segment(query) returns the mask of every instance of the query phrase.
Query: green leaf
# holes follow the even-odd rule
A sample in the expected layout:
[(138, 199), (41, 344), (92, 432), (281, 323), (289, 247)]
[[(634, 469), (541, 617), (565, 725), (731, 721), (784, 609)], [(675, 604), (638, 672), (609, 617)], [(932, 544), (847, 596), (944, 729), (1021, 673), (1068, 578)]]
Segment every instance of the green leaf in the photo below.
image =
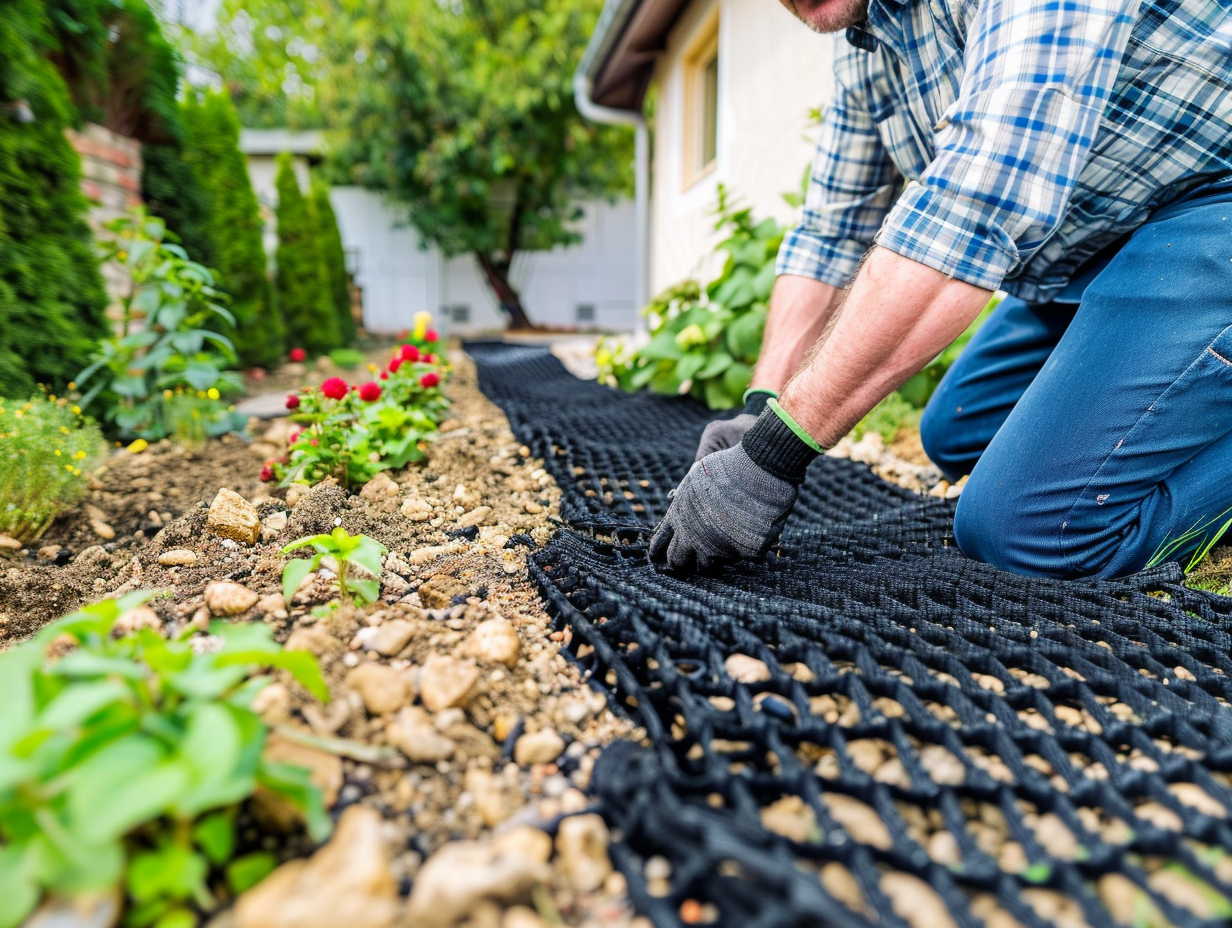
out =
[(736, 318), (728, 327), (726, 333), (727, 346), (734, 358), (749, 362), (755, 360), (760, 353), (767, 314), (765, 307), (759, 304)]
[(167, 843), (155, 850), (135, 854), (129, 864), (126, 878), (127, 890), (136, 903), (147, 903), (160, 898), (179, 900), (191, 899), (203, 888), (209, 865), (204, 857), (188, 848), (172, 843)]
[(704, 366), (694, 375), (697, 380), (706, 380), (723, 373), (734, 361), (733, 357), (725, 351), (720, 351), (711, 356)]
[(352, 562), (362, 567), (378, 579), (382, 569), (382, 559), (387, 553), (387, 548), (376, 540), (364, 535), (358, 535), (359, 542), (353, 551), (349, 554), (348, 559)]
[(165, 751), (151, 739), (139, 734), (130, 734), (100, 749), (77, 766), (71, 775), (71, 785), (67, 791), (66, 806), (73, 833), (86, 843), (101, 843), (119, 838), (133, 828), (162, 814), (188, 786), (186, 771), (178, 765), (165, 762)]
[(239, 762), (243, 748), (242, 732), (233, 712), (226, 707), (215, 703), (205, 703), (195, 707), (189, 714), (184, 736), (177, 752), (178, 763), (189, 773), (189, 788), (175, 799), (175, 808), (182, 817), (192, 817), (209, 809), (240, 801), (252, 791), (253, 783), (241, 768)]
[(212, 864), (220, 866), (234, 854), (235, 844), (234, 811), (226, 810), (204, 816), (194, 825), (192, 833), (193, 840)]
[(332, 822), (325, 810), (320, 788), (312, 783), (309, 771), (300, 766), (274, 762), (262, 758), (256, 777), (261, 786), (286, 799), (303, 812), (310, 837), (315, 841), (322, 842), (328, 837), (332, 829)]
[(348, 579), (347, 585), (350, 591), (356, 595), (356, 599), (364, 603), (371, 603), (376, 601), (379, 597), (379, 584), (377, 580), (359, 579)]
[(53, 730), (69, 729), (81, 724), (101, 710), (118, 702), (135, 701), (135, 695), (129, 686), (113, 679), (90, 683), (77, 683), (67, 688), (58, 696), (38, 715), (38, 728)]
[(213, 386), (219, 377), (220, 372), (218, 367), (208, 362), (194, 361), (187, 364), (182, 376), (189, 385), (199, 391), (204, 391)]
[(724, 387), (732, 396), (741, 397), (752, 379), (753, 369), (749, 364), (735, 363), (726, 369), (722, 377)]
[(676, 367), (675, 376), (680, 382), (692, 379), (700, 369), (704, 367), (707, 361), (707, 354), (703, 350), (690, 353), (680, 360)]
[[(285, 670), (311, 694), (323, 703), (329, 703), (329, 692), (315, 656), (306, 651), (286, 651), (280, 650), (273, 652), (238, 652), (219, 655), (217, 659), (220, 666), (239, 664), (255, 664)], [(367, 582), (375, 585), (375, 581), (352, 581), (352, 585)]]
[(290, 609), (295, 593), (306, 576), (311, 573), (318, 560), (317, 558), (309, 559), (297, 558), (287, 562), (283, 569), (282, 580), (283, 594), (287, 609)]
[(40, 891), (32, 873), (34, 860), (22, 843), (14, 843), (0, 849), (0, 928), (18, 928), (38, 903)]
[(256, 885), (273, 871), (277, 865), (277, 858), (270, 852), (254, 852), (235, 859), (226, 865), (225, 876), (229, 888), (237, 895)]
[(666, 328), (648, 343), (639, 353), (639, 357), (647, 361), (668, 360), (678, 360), (684, 352), (676, 343), (676, 331)]

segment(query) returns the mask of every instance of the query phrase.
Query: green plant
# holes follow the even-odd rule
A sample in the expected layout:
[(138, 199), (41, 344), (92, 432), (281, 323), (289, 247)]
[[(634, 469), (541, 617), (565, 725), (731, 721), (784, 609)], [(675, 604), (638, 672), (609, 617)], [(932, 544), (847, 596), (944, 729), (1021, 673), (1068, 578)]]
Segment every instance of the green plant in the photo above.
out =
[(775, 273), (775, 258), (785, 230), (773, 218), (755, 222), (749, 209), (733, 209), (725, 189), (720, 186), (716, 228), (729, 234), (717, 247), (728, 254), (721, 274), (702, 291), (699, 285), (690, 281), (667, 290), (642, 311), (649, 321), (650, 342), (636, 352), (604, 339), (595, 350), (602, 380), (632, 391), (645, 387), (662, 394), (691, 394), (715, 410), (738, 406), (750, 380), (761, 345)]
[(81, 410), (64, 399), (39, 395), (22, 404), (8, 404), (0, 397), (0, 532), (28, 544), (38, 539), (58, 514), (72, 508), (85, 495), (88, 475), (102, 460), (106, 447), (99, 427), (81, 416)]
[(185, 156), (208, 193), (210, 202), (209, 233), (213, 248), (212, 265), (217, 271), (220, 287), (232, 296), (231, 306), (239, 326), (219, 330), (233, 338), (242, 364), (266, 367), (277, 366), (285, 352), (285, 332), (271, 291), (263, 242), (264, 223), (239, 144), (240, 122), (226, 91), (200, 95), (190, 94), (184, 105), (187, 138)]
[(329, 285), (330, 294), (338, 321), (339, 331), (343, 346), (352, 344), (356, 336), (356, 326), (353, 314), (350, 287), (342, 238), (335, 213), (329, 195), (329, 187), (318, 177), (313, 177), (311, 189), (313, 212), (317, 227), (318, 248)]
[[(223, 295), (214, 287), (211, 271), (190, 260), (182, 248), (170, 241), (164, 222), (139, 208), (107, 225), (112, 237), (99, 245), (104, 258), (122, 269), (130, 285), (120, 298), (121, 322), (119, 335), (101, 341), (92, 363), (77, 376), (77, 387), (86, 389), (80, 405), (98, 410), (100, 417), (123, 436), (156, 439), (171, 435), (190, 440), (205, 434), (219, 434), (242, 427), (242, 421), (223, 403), (223, 394), (242, 392), (242, 379), (224, 366), (235, 359), (230, 340), (205, 326), (213, 317), (232, 323), (233, 316), (222, 306)], [(186, 421), (184, 393), (191, 391), (194, 399)]]
[(866, 434), (874, 432), (880, 435), (884, 443), (891, 444), (903, 428), (913, 428), (918, 426), (921, 410), (903, 398), (898, 392), (894, 392), (878, 403), (852, 430), (851, 436), (854, 441), (858, 441)]
[(1232, 526), (1232, 518), (1228, 518), (1220, 524), (1216, 524), (1232, 511), (1232, 507), (1207, 520), (1200, 519), (1192, 526), (1174, 538), (1166, 538), (1159, 545), (1146, 565), (1149, 568), (1188, 552), (1189, 556), (1183, 571), (1188, 574), (1201, 564)]
[[(387, 552), (386, 547), (370, 537), (360, 534), (352, 536), (344, 528), (338, 527), (328, 534), (320, 534), (300, 539), (280, 549), (283, 555), (307, 547), (313, 548), (316, 553), (310, 558), (298, 558), (288, 561), (284, 568), (282, 578), (284, 599), (289, 606), (301, 583), (308, 574), (320, 567), (324, 559), (332, 558), (337, 567), (337, 575), (340, 594), (345, 603), (361, 605), (377, 601), (379, 595), (379, 579), (382, 567), (382, 559)], [(352, 572), (356, 565), (368, 572), (372, 578), (357, 578)]]
[(275, 257), (277, 267), (276, 286), (278, 304), (284, 320), (288, 340), (314, 354), (326, 353), (343, 344), (338, 317), (331, 297), (330, 282), (320, 249), (312, 203), (301, 191), (291, 157), (284, 152), (279, 158), (276, 183), (278, 195), (277, 218), (278, 245)]
[(365, 357), (362, 352), (352, 348), (337, 348), (332, 350), (328, 354), (329, 358), (336, 366), (348, 370), (352, 370), (361, 366), (365, 361)]
[(34, 639), (0, 655), (0, 867), (0, 928), (16, 928), (45, 893), (69, 896), (122, 887), (127, 901), (124, 924), (133, 928), (177, 928), (197, 924), (197, 914), (216, 907), (219, 892), (238, 892), (274, 866), (270, 854), (235, 856), (237, 808), (259, 788), (282, 797), (300, 810), (314, 839), (323, 841), (331, 825), (306, 770), (268, 761), (263, 755), (268, 728), (253, 708), (255, 697), (272, 679), (256, 670), (283, 669), (322, 701), (329, 696), (315, 659), (307, 652), (283, 652), (264, 625), (212, 623), (208, 647), (195, 647), (189, 630), (169, 640), (147, 627), (116, 636), (122, 619), (131, 624), (153, 593), (138, 592), (91, 605), (44, 628)]
[(81, 189), (81, 162), (65, 134), (75, 115), (63, 80), (45, 56), (50, 51), (51, 25), (44, 0), (8, 0), (0, 17), (0, 101), (25, 101), (36, 120), (23, 123), (0, 114), (0, 396), (23, 398), (32, 394), (41, 382), (61, 389), (88, 359), (95, 340), (106, 333), (106, 297), (86, 220), (88, 203)]

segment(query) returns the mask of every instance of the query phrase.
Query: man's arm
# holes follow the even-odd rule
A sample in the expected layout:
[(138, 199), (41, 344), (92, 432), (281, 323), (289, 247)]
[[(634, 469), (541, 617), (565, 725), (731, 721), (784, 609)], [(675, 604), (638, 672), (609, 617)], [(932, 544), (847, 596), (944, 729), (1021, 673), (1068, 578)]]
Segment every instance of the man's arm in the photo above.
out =
[(762, 351), (757, 362), (751, 384), (752, 389), (762, 389), (781, 393), (791, 377), (799, 368), (808, 350), (818, 341), (832, 317), (842, 292), (834, 285), (806, 277), (785, 275), (777, 278), (771, 298)]

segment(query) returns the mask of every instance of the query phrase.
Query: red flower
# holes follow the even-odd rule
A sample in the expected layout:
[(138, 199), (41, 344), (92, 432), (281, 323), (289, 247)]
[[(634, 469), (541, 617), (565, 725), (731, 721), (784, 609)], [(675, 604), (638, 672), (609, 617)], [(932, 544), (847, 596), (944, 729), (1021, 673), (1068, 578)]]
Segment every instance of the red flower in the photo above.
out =
[(341, 378), (337, 377), (332, 377), (323, 382), (321, 389), (322, 393), (328, 398), (338, 400), (342, 399), (348, 391), (347, 383)]
[(382, 380), (387, 380), (389, 376), (389, 372), (383, 370), (378, 377)]
[(438, 386), (440, 382), (440, 377), (438, 373), (434, 372), (428, 372), (422, 376), (420, 383), (425, 388), (430, 389)]
[(297, 394), (288, 394), (286, 401), (286, 409), (293, 410), (300, 406), (300, 400)]
[(420, 361), (420, 352), (416, 346), (409, 344), (404, 344), (401, 349), (401, 360), (415, 362)]
[(391, 361), (388, 367), (389, 372), (396, 373), (403, 362), (401, 356), (396, 356)]
[(264, 482), (269, 482), (273, 480), (275, 476), (273, 468), (270, 463), (266, 463), (263, 467), (260, 473), (260, 479)]
[(375, 382), (368, 382), (359, 387), (359, 395), (361, 399), (366, 402), (375, 402), (381, 395), (381, 386)]
[(427, 329), (424, 334), (424, 341), (428, 343), (434, 343), (438, 341), (439, 337), (437, 332), (433, 329)]
[(301, 348), (297, 347), (290, 350), (289, 355), (290, 360), (294, 362), (302, 362), (306, 359), (307, 355), (306, 351)]
[(437, 362), (437, 358), (433, 353), (429, 353), (422, 356), (421, 360), (425, 363), (430, 364), (434, 364)]
[(301, 429), (296, 429), (289, 435), (288, 440), (288, 445), (293, 445), (301, 435), (302, 431)]
[(310, 445), (316, 448), (319, 444), (318, 439), (314, 438), (310, 439)]

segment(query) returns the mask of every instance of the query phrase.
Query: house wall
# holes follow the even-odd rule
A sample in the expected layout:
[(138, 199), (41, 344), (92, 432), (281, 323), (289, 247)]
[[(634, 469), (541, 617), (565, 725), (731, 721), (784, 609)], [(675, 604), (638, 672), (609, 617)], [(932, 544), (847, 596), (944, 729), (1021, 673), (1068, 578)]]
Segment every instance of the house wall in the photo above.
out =
[[(752, 206), (756, 217), (772, 216), (793, 222), (797, 211), (782, 200), (783, 192), (797, 191), (812, 154), (818, 128), (808, 120), (809, 109), (824, 108), (830, 96), (836, 37), (814, 34), (779, 5), (768, 0), (695, 0), (672, 30), (655, 69), (656, 99), (654, 117), (653, 183), (650, 280), (652, 294), (691, 276), (709, 280), (722, 267), (713, 252), (719, 239), (713, 229), (718, 184), (723, 184), (738, 205)], [(686, 187), (685, 176), (686, 59), (717, 9), (719, 21), (719, 99), (717, 156), (714, 170)]]

